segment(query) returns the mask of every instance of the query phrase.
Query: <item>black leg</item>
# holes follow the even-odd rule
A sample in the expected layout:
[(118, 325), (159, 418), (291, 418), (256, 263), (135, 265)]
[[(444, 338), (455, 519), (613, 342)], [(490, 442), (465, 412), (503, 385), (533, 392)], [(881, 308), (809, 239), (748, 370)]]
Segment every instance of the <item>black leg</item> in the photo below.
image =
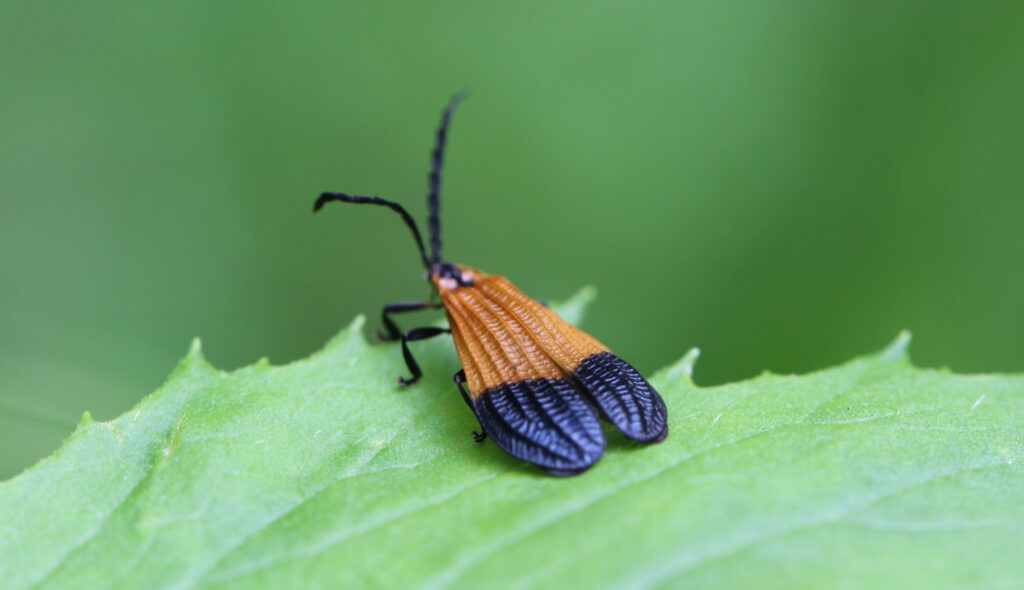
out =
[[(474, 409), (468, 395), (464, 387), (465, 382), (466, 384), (465, 371), (461, 370), (453, 375), (454, 381), (458, 387), (464, 400), (471, 409)], [(474, 442), (481, 443), (488, 437), (484, 431), (481, 423), (481, 430), (479, 433), (475, 431), (472, 432)]]
[(408, 347), (408, 342), (412, 342), (427, 339), (445, 333), (450, 333), (449, 328), (431, 327), (422, 327), (405, 332), (401, 337), (402, 350), (404, 358), (408, 368), (412, 373), (412, 377), (408, 379), (399, 376), (398, 381), (404, 386), (412, 385), (422, 377), (422, 371), (413, 357)]
[(460, 369), (459, 371), (454, 374), (453, 379), (457, 386), (467, 406), (472, 410), (473, 408), (472, 404), (466, 391), (464, 385), (466, 382), (465, 371)]
[(400, 339), (402, 333), (394, 322), (389, 316), (392, 314), (440, 307), (439, 303), (429, 302), (401, 302), (386, 305), (382, 311), (382, 320), (386, 333), (382, 333), (379, 328), (376, 331), (378, 338), (383, 341), (394, 341)]

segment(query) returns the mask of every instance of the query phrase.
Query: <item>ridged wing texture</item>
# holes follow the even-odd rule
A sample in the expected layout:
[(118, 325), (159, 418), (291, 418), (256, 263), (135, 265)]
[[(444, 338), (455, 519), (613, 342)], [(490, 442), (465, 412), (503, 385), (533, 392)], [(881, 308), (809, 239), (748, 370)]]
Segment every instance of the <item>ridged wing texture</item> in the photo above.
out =
[(498, 446), (515, 457), (531, 462), (557, 475), (571, 475), (587, 469), (602, 456), (606, 441), (599, 420), (602, 414), (631, 439), (649, 442), (661, 441), (667, 434), (666, 408), (660, 396), (635, 369), (608, 351), (600, 342), (562, 320), (555, 313), (522, 294), (506, 278), (480, 274), (473, 285), (439, 289), (468, 385), (470, 402), (484, 430)]
[(506, 384), (489, 389), (472, 401), (474, 411), (485, 431), (498, 446), (511, 455), (534, 464), (556, 475), (567, 476), (577, 474), (589, 468), (600, 459), (605, 449), (605, 437), (596, 411), (584, 397), (577, 384), (572, 379), (535, 379)]
[(505, 278), (498, 276), (486, 276), (472, 286), (440, 291), (458, 352), (465, 370), (470, 392), (474, 396), (500, 384), (530, 379), (554, 379), (572, 375), (581, 361), (590, 356), (608, 350), (601, 343), (562, 320), (555, 313), (524, 295)]
[(584, 360), (577, 369), (575, 376), (581, 383), (608, 420), (629, 438), (644, 442), (659, 442), (665, 439), (668, 433), (667, 422), (667, 410), (663, 400), (649, 382), (624, 360), (609, 352), (593, 355)]

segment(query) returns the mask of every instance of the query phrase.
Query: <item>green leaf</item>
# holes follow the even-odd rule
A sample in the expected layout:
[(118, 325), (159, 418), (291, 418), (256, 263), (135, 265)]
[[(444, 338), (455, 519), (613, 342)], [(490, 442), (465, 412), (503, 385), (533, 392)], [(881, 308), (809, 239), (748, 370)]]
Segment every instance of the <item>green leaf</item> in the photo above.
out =
[[(906, 334), (882, 353), (803, 377), (770, 375), (721, 387), (698, 388), (689, 380), (696, 352), (653, 377), (670, 410), (671, 434), (662, 445), (640, 446), (611, 433), (607, 455), (594, 469), (577, 478), (557, 479), (504, 455), (492, 443), (474, 444), (469, 432), (477, 425), (450, 380), (458, 365), (450, 344), (440, 340), (416, 347), (428, 377), (406, 391), (394, 379), (404, 370), (395, 345), (367, 345), (361, 317), (310, 359), (275, 368), (264, 361), (231, 373), (216, 370), (201, 357), (198, 341), (162, 388), (117, 420), (101, 424), (86, 416), (57, 453), (0, 487), (0, 588), (344, 588), (717, 587), (801, 588), (816, 587), (1024, 587), (1024, 466), (1024, 379), (1020, 376), (963, 376), (912, 367), (906, 357)], [(577, 318), (590, 293), (585, 291), (560, 311)]]

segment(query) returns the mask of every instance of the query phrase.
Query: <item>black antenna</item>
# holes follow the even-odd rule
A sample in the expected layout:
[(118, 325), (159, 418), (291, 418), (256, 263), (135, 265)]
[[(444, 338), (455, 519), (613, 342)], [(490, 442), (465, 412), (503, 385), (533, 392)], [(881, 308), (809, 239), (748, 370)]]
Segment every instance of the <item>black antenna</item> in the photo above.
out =
[(467, 95), (467, 90), (462, 90), (452, 97), (448, 105), (443, 112), (440, 125), (437, 131), (435, 145), (432, 155), (432, 167), (429, 177), (428, 212), (428, 222), (431, 240), (432, 257), (431, 264), (441, 263), (441, 242), (439, 208), (440, 174), (443, 162), (443, 155), (446, 139), (447, 130), (451, 116), (457, 106)]
[(400, 214), (404, 221), (411, 231), (417, 244), (423, 265), (427, 270), (431, 269), (430, 261), (428, 260), (420, 232), (414, 220), (410, 215), (400, 204), (373, 196), (362, 196), (326, 192), (321, 194), (314, 204), (313, 210), (317, 213), (327, 202), (338, 201), (360, 204), (369, 204), (385, 206)]

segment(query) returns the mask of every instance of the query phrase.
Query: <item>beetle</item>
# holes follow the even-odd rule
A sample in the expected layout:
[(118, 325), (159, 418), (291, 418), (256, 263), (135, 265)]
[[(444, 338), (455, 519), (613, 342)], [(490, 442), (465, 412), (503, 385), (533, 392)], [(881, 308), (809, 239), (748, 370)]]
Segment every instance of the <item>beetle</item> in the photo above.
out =
[[(456, 94), (443, 111), (432, 152), (428, 199), (429, 256), (416, 221), (399, 203), (377, 197), (325, 191), (314, 202), (314, 213), (331, 201), (384, 206), (399, 214), (414, 237), (428, 281), (435, 288), (439, 302), (403, 302), (386, 305), (381, 314), (384, 331), (377, 334), (385, 341), (400, 341), (403, 357), (411, 376), (398, 378), (403, 387), (419, 381), (423, 373), (409, 349), (409, 343), (450, 333), (462, 367), (453, 378), (463, 398), (478, 419), (482, 432), (472, 434), (477, 443), (489, 438), (510, 455), (533, 464), (556, 476), (574, 476), (593, 466), (603, 455), (607, 443), (600, 419), (605, 419), (631, 439), (648, 443), (662, 442), (668, 434), (667, 409), (661, 396), (639, 372), (590, 335), (567, 323), (545, 305), (528, 297), (502, 276), (487, 274), (478, 269), (445, 261), (442, 257), (439, 196), (445, 144), (452, 115), (465, 94)], [(448, 327), (426, 326), (402, 332), (397, 326), (393, 314), (440, 307), (446, 312)]]

